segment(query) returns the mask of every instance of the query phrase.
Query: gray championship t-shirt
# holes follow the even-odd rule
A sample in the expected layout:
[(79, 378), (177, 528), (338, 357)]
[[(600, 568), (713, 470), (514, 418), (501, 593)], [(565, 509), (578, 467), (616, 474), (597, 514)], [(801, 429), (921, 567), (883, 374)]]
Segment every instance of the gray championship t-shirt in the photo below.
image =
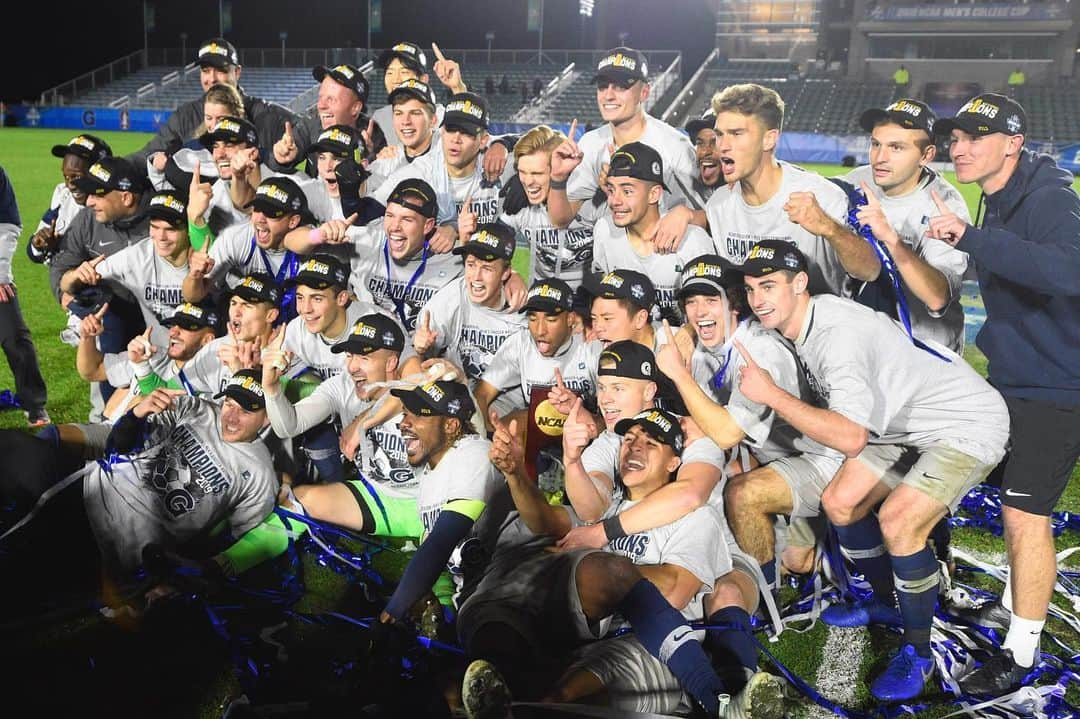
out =
[(566, 387), (589, 403), (595, 396), (597, 363), (599, 356), (599, 343), (585, 343), (580, 335), (576, 334), (552, 357), (544, 357), (536, 347), (527, 327), (506, 339), (480, 378), (500, 390), (508, 392), (518, 408), (528, 407), (532, 388), (549, 388), (555, 385), (555, 369), (559, 369)]
[(575, 289), (580, 285), (585, 271), (591, 268), (593, 253), (593, 225), (606, 214), (606, 204), (596, 207), (590, 200), (583, 203), (580, 209), (566, 229), (554, 227), (550, 221), (546, 205), (531, 205), (512, 215), (502, 214), (499, 220), (516, 229), (519, 238), (527, 244), (530, 254), (529, 281), (550, 278), (562, 279)]

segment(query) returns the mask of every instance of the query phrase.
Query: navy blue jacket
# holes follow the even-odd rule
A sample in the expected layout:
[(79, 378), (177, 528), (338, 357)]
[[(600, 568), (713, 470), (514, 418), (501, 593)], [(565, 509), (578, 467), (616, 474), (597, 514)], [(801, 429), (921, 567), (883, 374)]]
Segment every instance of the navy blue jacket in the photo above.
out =
[(985, 217), (980, 227), (969, 227), (956, 247), (970, 254), (976, 268), (987, 318), (975, 341), (989, 360), (988, 372), (991, 383), (1005, 395), (1075, 406), (1080, 405), (1080, 198), (1072, 188), (1072, 174), (1058, 167), (1051, 157), (1024, 150), (1016, 170), (1001, 190), (985, 197)]

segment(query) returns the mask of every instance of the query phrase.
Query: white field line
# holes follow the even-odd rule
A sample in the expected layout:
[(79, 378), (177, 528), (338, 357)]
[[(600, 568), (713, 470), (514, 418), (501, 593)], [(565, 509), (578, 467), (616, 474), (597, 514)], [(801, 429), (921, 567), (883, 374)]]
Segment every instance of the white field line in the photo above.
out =
[[(844, 628), (830, 626), (827, 631), (827, 635), (814, 685), (823, 696), (843, 706), (852, 707), (855, 701), (855, 688), (861, 680), (859, 674), (864, 654), (868, 644), (868, 633), (864, 627)], [(808, 716), (817, 719), (827, 719), (835, 715), (818, 705), (812, 705)]]

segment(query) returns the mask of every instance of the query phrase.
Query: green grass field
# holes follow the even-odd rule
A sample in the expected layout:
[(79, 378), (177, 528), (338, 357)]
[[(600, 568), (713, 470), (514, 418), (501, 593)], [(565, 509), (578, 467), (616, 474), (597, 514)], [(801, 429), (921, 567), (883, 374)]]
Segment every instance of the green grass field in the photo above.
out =
[[(28, 261), (23, 249), (60, 178), (60, 161), (48, 153), (52, 145), (65, 142), (76, 132), (2, 127), (0, 131), (0, 159), (14, 185), (25, 228), (13, 264), (23, 314), (32, 332), (49, 390), (48, 410), (56, 422), (85, 421), (89, 408), (86, 385), (74, 370), (75, 350), (58, 341), (65, 315), (48, 290), (47, 270)], [(92, 612), (19, 634), (13, 649), (30, 651), (43, 648), (85, 673), (87, 659), (93, 667), (97, 656), (102, 664), (85, 680), (104, 693), (100, 682), (123, 694), (132, 659), (122, 659), (136, 641)], [(221, 700), (237, 691), (227, 656), (218, 649), (207, 649), (216, 640), (195, 633), (166, 664), (180, 673), (168, 676), (163, 672), (141, 672), (139, 682), (158, 682), (161, 693), (171, 696), (171, 704), (145, 713), (163, 716), (220, 716)], [(813, 682), (821, 665), (827, 629), (820, 624), (805, 636), (787, 632), (770, 649), (797, 674)], [(348, 589), (340, 576), (307, 561), (305, 567), (308, 593), (303, 602), (309, 609), (338, 607)], [(984, 532), (961, 530), (955, 533), (956, 545), (987, 555), (1000, 555), (1005, 549), (1002, 541)], [(885, 651), (896, 645), (892, 635), (874, 634), (873, 649), (864, 655), (861, 678), (880, 667)], [(139, 148), (149, 136), (139, 133), (99, 132), (119, 155)], [(1076, 472), (1059, 508), (1080, 513), (1080, 472)], [(0, 413), (0, 428), (26, 427), (21, 411)], [(386, 555), (377, 563), (391, 577), (399, 571), (403, 555)], [(868, 709), (872, 704), (864, 682), (855, 687), (853, 708)], [(918, 716), (939, 717), (956, 708), (931, 696), (931, 708)], [(970, 344), (965, 357), (979, 370), (985, 372), (985, 358)], [(959, 186), (974, 213), (979, 191), (971, 186)], [(15, 388), (6, 362), (0, 368), (0, 388)], [(1057, 540), (1058, 551), (1080, 541), (1077, 535), (1068, 533)], [(823, 175), (841, 174), (844, 167), (811, 165)], [(1075, 645), (1080, 637), (1066, 634), (1059, 622), (1050, 625)], [(527, 257), (519, 252), (515, 264), (523, 274), (527, 271)], [(200, 672), (184, 672), (185, 662), (198, 662)], [(996, 591), (1001, 588), (991, 580), (988, 586)], [(101, 660), (103, 653), (112, 659), (108, 664)], [(155, 684), (142, 690), (153, 694)]]

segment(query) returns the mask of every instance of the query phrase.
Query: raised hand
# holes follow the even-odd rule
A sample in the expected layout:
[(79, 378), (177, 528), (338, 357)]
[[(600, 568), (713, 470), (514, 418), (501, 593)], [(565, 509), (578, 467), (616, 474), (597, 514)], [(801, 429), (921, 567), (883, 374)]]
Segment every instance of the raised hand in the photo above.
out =
[(324, 223), (312, 233), (312, 239), (318, 238), (318, 241), (313, 244), (325, 243), (330, 244), (340, 244), (349, 240), (347, 230), (358, 220), (358, 213), (354, 213), (344, 220), (330, 220)]
[(493, 409), (488, 413), (491, 424), (494, 428), (489, 455), (491, 462), (506, 476), (513, 476), (523, 470), (524, 464), (524, 448), (518, 433), (517, 420), (511, 420), (508, 426), (499, 418), (497, 412)]
[(880, 201), (866, 181), (861, 181), (860, 186), (867, 199), (867, 204), (859, 209), (856, 214), (856, 218), (860, 224), (869, 227), (875, 238), (884, 243), (892, 249), (900, 239), (882, 209)]
[(413, 339), (414, 348), (417, 354), (422, 356), (430, 350), (435, 344), (438, 338), (438, 332), (431, 328), (430, 317), (430, 312), (425, 310), (422, 314), (421, 322), (417, 326)]
[(655, 354), (658, 369), (665, 375), (674, 381), (689, 373), (689, 364), (686, 357), (680, 350), (678, 341), (666, 318), (662, 323), (662, 329), (666, 342), (659, 347)]
[(230, 166), (235, 177), (242, 178), (255, 171), (258, 167), (259, 152), (257, 148), (244, 148), (236, 151), (230, 161)]
[(82, 262), (79, 266), (74, 269), (74, 277), (84, 286), (92, 286), (101, 281), (101, 277), (96, 268), (101, 262), (105, 260), (105, 255), (100, 255), (90, 260)]
[(477, 230), (479, 215), (472, 210), (472, 199), (470, 195), (465, 200), (459, 212), (457, 222), (458, 236), (462, 238), (468, 238)]
[(564, 422), (562, 439), (564, 464), (577, 461), (581, 456), (584, 450), (596, 436), (596, 427), (589, 417), (587, 421), (583, 416), (588, 414), (582, 408), (582, 398), (577, 398), (571, 408)]
[(504, 171), (508, 160), (509, 152), (505, 145), (500, 142), (490, 142), (485, 151), (483, 157), (483, 167), (485, 179), (492, 182), (500, 178)]
[(203, 220), (211, 202), (213, 193), (211, 183), (201, 181), (200, 161), (196, 160), (193, 167), (192, 178), (189, 188), (187, 211), (189, 221), (196, 224)]
[(281, 164), (290, 164), (295, 160), (298, 154), (298, 150), (293, 135), (291, 122), (287, 121), (284, 124), (284, 131), (282, 137), (273, 145), (273, 152), (275, 159)]
[(168, 389), (163, 387), (159, 387), (141, 401), (132, 409), (132, 413), (137, 417), (141, 419), (153, 414), (157, 414), (172, 408), (176, 397), (186, 394), (183, 390)]
[(746, 365), (740, 369), (738, 378), (740, 391), (750, 401), (768, 405), (773, 393), (777, 388), (769, 372), (757, 365), (744, 346), (737, 340), (733, 343)]
[(430, 251), (436, 254), (444, 254), (450, 252), (456, 244), (459, 236), (456, 228), (449, 225), (439, 225), (434, 232), (428, 243)]
[(81, 320), (80, 325), (80, 338), (83, 339), (93, 338), (99, 336), (103, 333), (105, 328), (103, 318), (108, 309), (108, 303), (104, 303), (98, 312), (88, 315)]
[(784, 204), (783, 209), (788, 215), (789, 220), (814, 235), (823, 236), (829, 233), (836, 222), (824, 212), (813, 192), (792, 192), (789, 196), (788, 201)]
[(221, 362), (228, 367), (233, 374), (243, 368), (240, 362), (239, 347), (242, 342), (237, 331), (234, 328), (231, 321), (227, 325), (229, 341), (221, 344), (218, 348), (218, 357)]
[(31, 243), (36, 249), (43, 250), (54, 248), (57, 245), (59, 238), (56, 233), (56, 226), (57, 220), (54, 219), (49, 225), (38, 230), (31, 238)]
[(548, 394), (548, 401), (559, 412), (566, 415), (574, 405), (575, 401), (579, 399), (577, 395), (566, 386), (560, 370), (556, 368), (554, 373), (556, 382), (555, 386), (551, 388)]
[(195, 279), (203, 279), (210, 273), (213, 268), (215, 263), (214, 259), (210, 257), (208, 253), (200, 251), (192, 251), (189, 256), (189, 276)]
[(147, 327), (143, 333), (135, 337), (129, 342), (127, 347), (128, 357), (131, 362), (136, 364), (147, 360), (156, 353), (157, 348), (150, 342), (153, 327)]
[(290, 363), (292, 353), (283, 350), (283, 344), (285, 337), (285, 325), (283, 324), (277, 327), (271, 335), (266, 347), (261, 349), (258, 357), (262, 367), (262, 384), (267, 394), (276, 395), (279, 390), (279, 382), (284, 371)]
[(436, 43), (432, 43), (432, 49), (436, 58), (436, 62), (433, 68), (437, 76), (441, 83), (454, 92), (459, 92), (465, 90), (462, 82), (459, 64), (455, 61), (446, 58)]
[(926, 236), (943, 241), (955, 247), (962, 238), (969, 225), (953, 211), (948, 206), (935, 190), (931, 190), (931, 196), (940, 214), (929, 219), (929, 229)]
[(576, 117), (571, 124), (567, 138), (555, 148), (551, 156), (551, 180), (559, 182), (565, 182), (573, 171), (583, 161), (583, 155), (574, 139), (577, 127)]
[(370, 118), (366, 129), (361, 131), (361, 140), (363, 144), (363, 149), (360, 160), (366, 164), (372, 159), (372, 151), (375, 146), (374, 137), (374, 120)]

